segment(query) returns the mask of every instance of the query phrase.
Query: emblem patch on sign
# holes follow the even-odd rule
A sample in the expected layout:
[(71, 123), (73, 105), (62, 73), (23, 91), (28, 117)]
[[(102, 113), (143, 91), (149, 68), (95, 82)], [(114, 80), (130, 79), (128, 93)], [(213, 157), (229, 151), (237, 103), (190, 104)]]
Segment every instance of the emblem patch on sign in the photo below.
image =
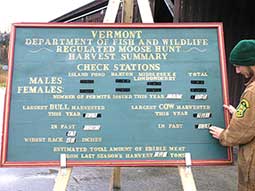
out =
[(236, 112), (236, 116), (237, 118), (241, 118), (245, 116), (244, 115), (246, 111), (250, 106), (249, 107), (249, 102), (245, 99), (243, 98), (240, 102), (237, 108)]

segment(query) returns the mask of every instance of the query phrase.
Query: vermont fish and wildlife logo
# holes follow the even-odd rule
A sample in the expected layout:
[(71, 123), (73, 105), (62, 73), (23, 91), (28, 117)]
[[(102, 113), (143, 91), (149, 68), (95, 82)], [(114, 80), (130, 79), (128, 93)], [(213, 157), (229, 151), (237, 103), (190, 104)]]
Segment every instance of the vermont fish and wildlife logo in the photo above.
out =
[(244, 116), (244, 115), (246, 111), (250, 106), (248, 101), (247, 100), (243, 98), (243, 100), (242, 98), (237, 108), (236, 113), (236, 117), (239, 118), (245, 117)]

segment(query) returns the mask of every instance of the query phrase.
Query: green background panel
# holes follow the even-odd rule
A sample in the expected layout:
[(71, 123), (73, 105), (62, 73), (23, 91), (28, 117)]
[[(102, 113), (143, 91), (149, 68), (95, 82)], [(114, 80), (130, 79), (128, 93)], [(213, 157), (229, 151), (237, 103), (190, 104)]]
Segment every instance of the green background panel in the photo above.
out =
[[(75, 161), (83, 161), (85, 165), (87, 161), (126, 161), (147, 160), (164, 161), (169, 164), (173, 161), (184, 159), (179, 157), (172, 157), (170, 147), (185, 147), (185, 150), (176, 152), (180, 154), (190, 152), (193, 160), (204, 161), (210, 160), (221, 161), (229, 160), (228, 148), (221, 146), (218, 141), (212, 138), (207, 129), (196, 129), (195, 124), (207, 123), (223, 127), (225, 126), (222, 91), (223, 87), (221, 68), (220, 57), (218, 27), (209, 27), (173, 28), (169, 27), (149, 28), (140, 27), (136, 28), (124, 27), (115, 28), (97, 27), (93, 28), (52, 27), (17, 27), (14, 45), (14, 53), (12, 83), (10, 98), (10, 107), (8, 127), (8, 144), (7, 161), (14, 162), (31, 163), (39, 161), (45, 162), (59, 160), (59, 155), (63, 153), (72, 154), (120, 154), (123, 158), (99, 158), (85, 159), (80, 157), (69, 159)], [(149, 60), (121, 60), (121, 56), (117, 46), (112, 44), (112, 38), (107, 39), (107, 46), (115, 46), (115, 60), (90, 60), (68, 60), (68, 53), (62, 53), (56, 52), (56, 45), (41, 45), (25, 46), (25, 39), (62, 39), (89, 38), (94, 40), (89, 47), (96, 47), (98, 39), (92, 37), (91, 30), (104, 31), (142, 31), (142, 39), (155, 39), (159, 42), (157, 46), (163, 46), (162, 39), (208, 39), (208, 45), (202, 46), (182, 45), (180, 51), (168, 52), (167, 59)], [(34, 77), (56, 77), (61, 78), (61, 84), (55, 84), (63, 89), (62, 93), (18, 93), (18, 88), (22, 86), (30, 86), (29, 79)], [(113, 71), (113, 64), (160, 64), (160, 71), (123, 71), (124, 72), (132, 72), (132, 76), (117, 77), (110, 75)], [(109, 64), (110, 71), (98, 71), (104, 73), (104, 77), (94, 77), (90, 75), (95, 71), (77, 71), (77, 64)], [(148, 73), (152, 72), (156, 73), (171, 72), (176, 74), (176, 80), (134, 80), (140, 72)], [(156, 151), (145, 151), (146, 146), (158, 146), (166, 148), (167, 156), (161, 157), (127, 158), (125, 154), (150, 153), (154, 155)], [(67, 104), (68, 110), (24, 110), (22, 106), (33, 105), (49, 105), (52, 104)], [(72, 110), (80, 112), (81, 116), (71, 117), (66, 116), (65, 112), (71, 111), (71, 106), (104, 106), (105, 110)], [(75, 124), (76, 142), (72, 144), (66, 142), (68, 129), (60, 129), (60, 124)], [(59, 143), (41, 142), (43, 143), (25, 142), (24, 138), (37, 138), (62, 137), (64, 142)], [(89, 150), (85, 152), (53, 152), (54, 147), (84, 147)], [(80, 95), (108, 95), (112, 99), (76, 99)], [(198, 105), (209, 106), (209, 109), (176, 109), (180, 105)], [(154, 105), (157, 109), (147, 110), (135, 110), (130, 108), (136, 105)], [(102, 137), (102, 142), (81, 142), (83, 137)], [(100, 113), (102, 117), (94, 119), (87, 119), (83, 117), (83, 113)], [(89, 77), (74, 77), (68, 76), (68, 72), (87, 72)], [(193, 116), (194, 113), (206, 113), (212, 113), (211, 117), (207, 119), (198, 119)], [(132, 147), (132, 151), (111, 152), (110, 147)], [(194, 100), (189, 97), (196, 94), (208, 94), (208, 100)], [(86, 125), (100, 125), (101, 129), (97, 131), (86, 131), (82, 129)], [(53, 95), (74, 95), (75, 99), (54, 99)], [(182, 94), (182, 99), (165, 99), (166, 94)], [(208, 92), (198, 93), (190, 92), (190, 88), (205, 88)], [(112, 95), (130, 95), (132, 99), (113, 99)], [(178, 129), (168, 128), (170, 123), (180, 123), (184, 126)], [(50, 111), (61, 112), (62, 116), (56, 117), (47, 116)], [(171, 105), (175, 108), (163, 110), (159, 109), (160, 104)], [(130, 88), (130, 92), (115, 92), (115, 88)], [(146, 88), (161, 88), (161, 92), (146, 92)], [(207, 76), (189, 76), (194, 72), (202, 72), (208, 74)], [(116, 83), (115, 79), (129, 79), (131, 83)], [(80, 89), (93, 89), (95, 93), (80, 93)], [(89, 147), (98, 148), (106, 148), (107, 151), (90, 151)], [(173, 112), (188, 112), (186, 116), (174, 116)], [(191, 80), (203, 80), (205, 84), (191, 84)], [(162, 82), (160, 86), (146, 85), (152, 81)], [(151, 94), (165, 96), (159, 99), (148, 98)], [(80, 83), (80, 80), (95, 80), (92, 84)], [(165, 112), (168, 116), (156, 116), (154, 112)], [(37, 84), (32, 86), (56, 86), (53, 84)], [(138, 94), (148, 97), (141, 99), (133, 98)], [(57, 124), (58, 129), (51, 129), (51, 124)], [(137, 47), (140, 39), (134, 38), (134, 42)], [(155, 50), (154, 44), (149, 46), (154, 54)], [(166, 128), (158, 128), (158, 124), (164, 124)], [(140, 147), (142, 151), (134, 151), (135, 147)]]

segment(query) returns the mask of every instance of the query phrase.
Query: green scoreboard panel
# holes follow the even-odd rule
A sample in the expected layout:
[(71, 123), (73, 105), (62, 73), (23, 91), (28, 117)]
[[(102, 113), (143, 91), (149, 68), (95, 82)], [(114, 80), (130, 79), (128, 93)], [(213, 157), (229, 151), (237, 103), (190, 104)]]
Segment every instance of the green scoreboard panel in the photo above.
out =
[(228, 95), (222, 23), (158, 24), (90, 24), (24, 23), (13, 25), (10, 46), (9, 76), (5, 102), (1, 162), (1, 166), (59, 166), (60, 155), (65, 154), (68, 166), (176, 166), (185, 163), (185, 153), (190, 153), (193, 165), (224, 164), (230, 164), (232, 160), (231, 149), (220, 145), (218, 140), (213, 139), (209, 133), (208, 128), (212, 125), (224, 127), (228, 125), (229, 117), (222, 104), (228, 104)]

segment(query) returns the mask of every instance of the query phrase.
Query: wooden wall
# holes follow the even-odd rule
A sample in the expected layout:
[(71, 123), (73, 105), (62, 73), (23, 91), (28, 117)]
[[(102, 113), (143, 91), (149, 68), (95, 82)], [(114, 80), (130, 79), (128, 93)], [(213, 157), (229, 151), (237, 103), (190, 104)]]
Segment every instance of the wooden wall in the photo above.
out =
[(236, 105), (238, 104), (240, 95), (244, 88), (245, 79), (239, 75), (236, 75), (233, 66), (228, 63), (229, 54), (231, 50), (239, 40), (244, 39), (255, 39), (255, 16), (253, 12), (254, 8), (252, 5), (252, 0), (247, 0), (243, 1), (239, 0), (185, 0), (179, 0), (180, 5), (179, 8), (178, 22), (222, 22), (224, 27), (224, 34), (226, 53), (227, 62), (228, 70), (229, 88), (230, 100), (231, 104)]

